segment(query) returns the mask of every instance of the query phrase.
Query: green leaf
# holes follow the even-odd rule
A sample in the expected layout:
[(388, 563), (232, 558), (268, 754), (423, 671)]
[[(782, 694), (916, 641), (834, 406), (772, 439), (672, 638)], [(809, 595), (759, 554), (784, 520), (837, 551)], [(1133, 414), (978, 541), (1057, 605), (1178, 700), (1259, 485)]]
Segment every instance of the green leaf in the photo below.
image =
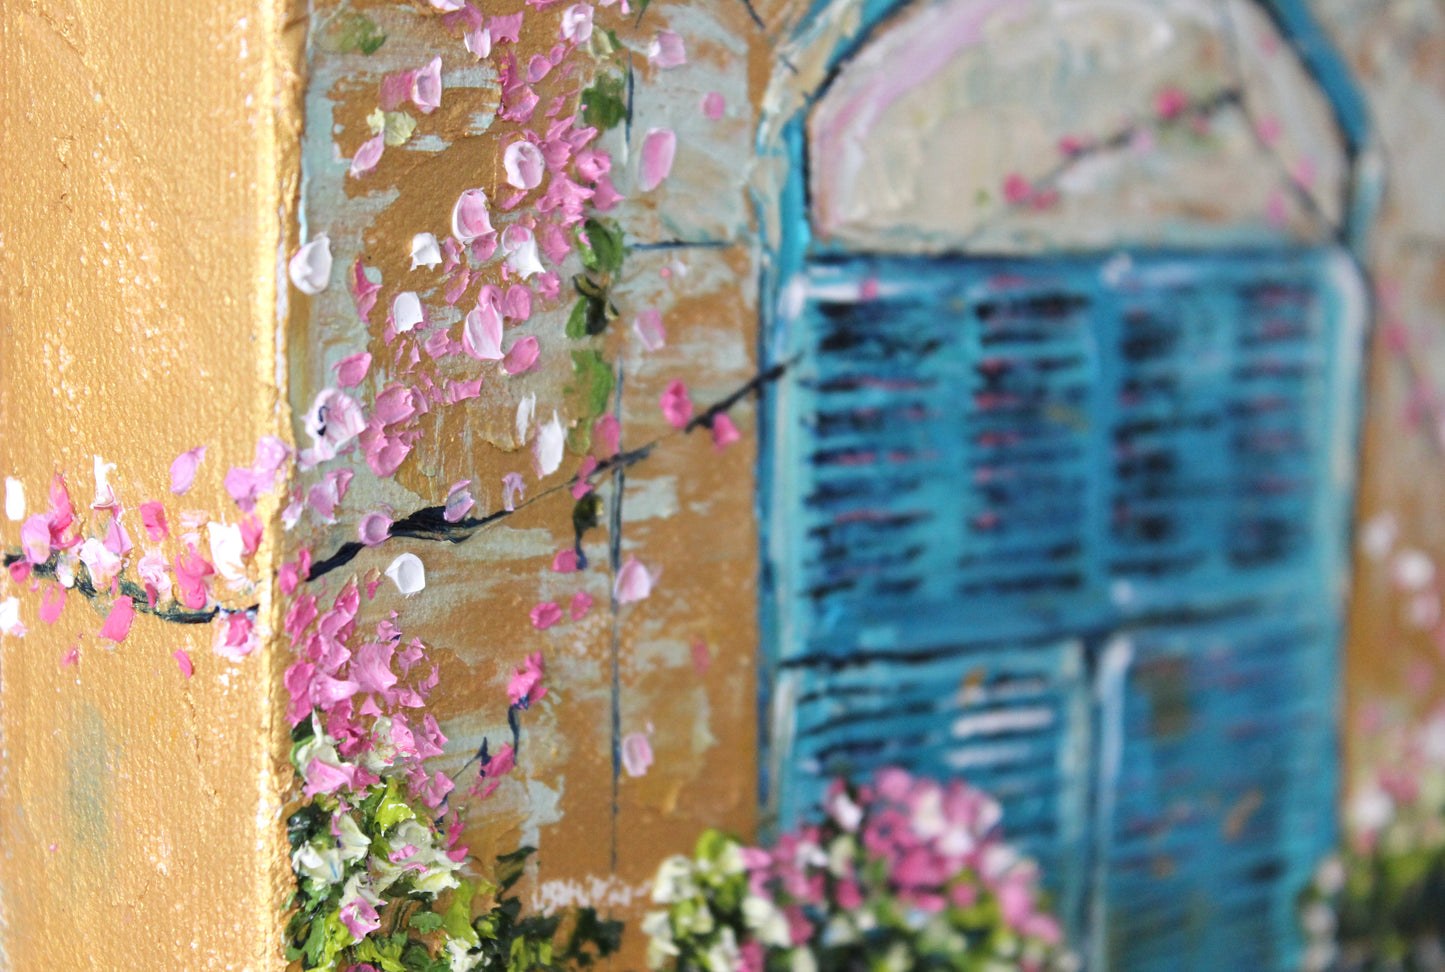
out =
[(331, 50), (340, 53), (354, 53), (359, 52), (366, 55), (374, 54), (386, 41), (387, 35), (381, 32), (375, 22), (363, 14), (355, 12), (349, 12), (334, 21), (327, 47)]
[(309, 803), (299, 809), (287, 819), (287, 828), (288, 838), (293, 852), (322, 832), (327, 822), (327, 816), (316, 803)]
[(515, 851), (499, 856), (497, 860), (496, 879), (501, 891), (508, 891), (520, 879), (524, 872), (527, 859), (537, 850), (533, 846), (523, 846)]
[(596, 349), (571, 351), (573, 370), (578, 379), (578, 389), (583, 396), (584, 406), (581, 418), (589, 425), (591, 420), (606, 412), (615, 386), (615, 375), (613, 369)]
[(291, 728), (290, 737), (293, 743), (302, 743), (314, 737), (315, 728), (312, 718), (308, 716)]
[(615, 275), (621, 271), (626, 253), (623, 233), (620, 227), (615, 221), (590, 216), (584, 223), (584, 230), (600, 269), (609, 274)]
[(475, 946), (479, 940), (471, 924), (471, 905), (475, 890), (471, 882), (463, 880), (453, 892), (451, 902), (443, 915), (443, 926), (452, 938), (464, 941)]
[(404, 820), (416, 818), (416, 811), (398, 794), (394, 780), (389, 782), (373, 813), (373, 818), (379, 831), (384, 832)]
[(443, 926), (444, 920), (442, 915), (432, 911), (420, 910), (413, 914), (409, 921), (409, 926), (422, 934), (430, 934)]
[(374, 937), (367, 937), (358, 944), (355, 950), (358, 959), (381, 967), (386, 972), (409, 972), (402, 960), (403, 942), (399, 942), (392, 938), (387, 938), (379, 941)]
[(584, 297), (579, 297), (568, 318), (565, 328), (565, 333), (568, 338), (575, 339), (581, 339), (588, 336), (586, 325), (588, 306), (588, 300)]
[(584, 106), (583, 119), (585, 124), (603, 130), (614, 128), (627, 117), (627, 108), (623, 95), (625, 83), (621, 76), (605, 74), (596, 79), (593, 85), (582, 92), (581, 101)]

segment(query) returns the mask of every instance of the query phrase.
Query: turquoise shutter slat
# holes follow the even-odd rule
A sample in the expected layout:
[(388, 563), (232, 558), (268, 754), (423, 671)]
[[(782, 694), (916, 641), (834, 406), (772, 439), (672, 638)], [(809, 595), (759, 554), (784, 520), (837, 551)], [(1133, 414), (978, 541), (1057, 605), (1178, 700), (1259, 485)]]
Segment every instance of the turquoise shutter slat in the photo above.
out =
[[(853, 257), (810, 262), (781, 314), (782, 350), (796, 363), (778, 391), (766, 494), (774, 592), (769, 761), (777, 822), (787, 827), (817, 801), (829, 774), (861, 775), (888, 764), (942, 777), (960, 775), (1000, 796), (1009, 830), (1042, 864), (1068, 924), (1104, 969), (1180, 969), (1178, 946), (1203, 923), (1213, 930), (1195, 967), (1286, 968), (1294, 955), (1293, 894), (1332, 839), (1333, 717), (1338, 632), (1333, 609), (1348, 491), (1336, 467), (1353, 403), (1352, 319), (1334, 250), (1280, 250), (1016, 259)], [(1131, 659), (1113, 682), (1107, 653), (1127, 642)], [(1171, 722), (1163, 702), (1191, 715)]]

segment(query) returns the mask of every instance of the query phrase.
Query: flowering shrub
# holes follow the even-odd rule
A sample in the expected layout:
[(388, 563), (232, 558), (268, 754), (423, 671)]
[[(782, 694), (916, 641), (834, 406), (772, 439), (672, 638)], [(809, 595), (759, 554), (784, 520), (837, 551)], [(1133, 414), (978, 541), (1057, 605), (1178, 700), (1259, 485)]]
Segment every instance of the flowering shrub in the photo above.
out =
[(1445, 969), (1445, 708), (1440, 708), (1416, 730), (1376, 733), (1381, 749), (1380, 772), (1351, 799), (1346, 822), (1347, 835), (1341, 850), (1321, 863), (1301, 899), (1301, 916), (1308, 942), (1303, 968), (1307, 972), (1440, 972)]
[(649, 935), (648, 962), (655, 969), (682, 972), (900, 972), (937, 969), (989, 972), (1054, 970), (1073, 967), (1057, 921), (1043, 910), (1036, 865), (1002, 842), (1000, 806), (987, 795), (961, 782), (942, 784), (892, 768), (879, 773), (872, 785), (854, 786), (838, 780), (829, 790), (823, 820), (782, 836), (771, 850), (747, 846), (713, 829), (702, 834), (692, 860), (678, 855), (664, 861), (657, 875), (652, 899), (665, 908), (648, 913), (642, 928)]
[[(451, 777), (425, 772), (424, 760), (441, 753), (445, 739), (432, 716), (409, 722), (405, 709), (420, 707), (436, 680), (436, 671), (419, 678), (427, 652), (417, 639), (398, 653), (403, 636), (391, 620), (381, 622), (374, 641), (348, 648), (355, 627), (356, 585), (348, 584), (328, 611), (304, 610), (305, 627), (317, 625), (305, 656), (288, 670), (286, 682), (292, 693), (292, 757), (307, 801), (287, 819), (297, 889), (287, 929), (287, 957), (306, 970), (369, 972), (531, 972), (585, 967), (618, 948), (620, 924), (601, 921), (590, 907), (568, 914), (522, 916), (520, 900), (508, 896), (533, 849), (528, 846), (498, 859), (491, 881), (462, 877), (470, 862), (467, 848), (456, 843), (465, 826)], [(510, 678), (508, 718), (514, 740), (490, 753), (485, 741), (473, 760), (479, 767), (466, 796), (485, 800), (514, 767), (520, 714), (545, 696), (542, 656), (531, 654)], [(372, 692), (358, 707), (351, 702), (363, 688)], [(405, 671), (400, 679), (392, 668), (398, 658)]]

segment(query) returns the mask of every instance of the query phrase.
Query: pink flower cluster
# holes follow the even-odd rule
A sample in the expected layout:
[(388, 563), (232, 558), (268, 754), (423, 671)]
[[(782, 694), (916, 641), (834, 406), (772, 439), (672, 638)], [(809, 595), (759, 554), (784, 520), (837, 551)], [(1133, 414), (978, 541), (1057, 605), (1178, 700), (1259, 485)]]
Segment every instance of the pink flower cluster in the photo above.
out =
[[(320, 611), (316, 596), (308, 593), (294, 598), (283, 627), (299, 657), (285, 672), (284, 682), (290, 698), (288, 717), (293, 726), (314, 714), (320, 726), (336, 743), (337, 765), (314, 759), (303, 769), (306, 796), (342, 789), (359, 790), (380, 781), (362, 757), (374, 752), (385, 765), (399, 767), (414, 795), (433, 808), (439, 805), (454, 784), (440, 771), (429, 777), (422, 764), (426, 758), (440, 754), (446, 740), (432, 715), (416, 716), (439, 679), (439, 666), (425, 664), (425, 646), (416, 638), (405, 644), (394, 613), (377, 625), (374, 637), (353, 647), (361, 595), (354, 579), (337, 594), (330, 606)], [(387, 738), (378, 741), (373, 730), (381, 717), (386, 717)]]
[[(836, 780), (827, 793), (824, 821), (782, 835), (773, 849), (747, 848), (743, 852), (751, 892), (775, 901), (786, 919), (789, 938), (795, 947), (813, 941), (834, 913), (858, 911), (879, 900), (890, 900), (919, 916), (936, 916), (952, 905), (967, 909), (989, 894), (997, 901), (1005, 924), (1017, 935), (1053, 947), (1062, 941), (1058, 920), (1041, 909), (1037, 866), (1003, 842), (1000, 807), (993, 798), (961, 781), (942, 783), (891, 767), (878, 773), (872, 784), (853, 787)], [(744, 970), (761, 972), (762, 948), (755, 942), (741, 946)]]

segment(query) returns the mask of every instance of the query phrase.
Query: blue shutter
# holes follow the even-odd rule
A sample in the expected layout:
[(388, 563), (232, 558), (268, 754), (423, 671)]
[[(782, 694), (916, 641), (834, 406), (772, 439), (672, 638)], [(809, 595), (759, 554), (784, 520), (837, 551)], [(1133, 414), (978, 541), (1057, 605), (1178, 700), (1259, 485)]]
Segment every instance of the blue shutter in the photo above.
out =
[[(1348, 483), (1331, 464), (1348, 438), (1353, 375), (1332, 251), (1265, 251), (1028, 259), (849, 257), (813, 261), (788, 295), (779, 351), (797, 362), (777, 391), (766, 503), (773, 605), (769, 786), (778, 823), (790, 825), (815, 802), (828, 775), (896, 764), (937, 776), (962, 775), (1001, 797), (1009, 831), (1041, 860), (1076, 936), (1091, 919), (1116, 968), (1181, 968), (1149, 963), (1184, 935), (1179, 902), (1220, 901), (1188, 920), (1207, 921), (1217, 937), (1197, 954), (1240, 962), (1211, 967), (1274, 967), (1293, 945), (1289, 903), (1307, 864), (1331, 843), (1336, 589)], [(1112, 697), (1103, 689), (1100, 652), (1123, 637), (1137, 648)], [(1189, 862), (1160, 877), (1148, 838), (1190, 846)], [(1246, 820), (1229, 840), (1217, 836), (1229, 811)], [(1159, 699), (1173, 700), (1190, 718), (1162, 716)], [(1252, 815), (1234, 809), (1255, 790), (1264, 794)]]

